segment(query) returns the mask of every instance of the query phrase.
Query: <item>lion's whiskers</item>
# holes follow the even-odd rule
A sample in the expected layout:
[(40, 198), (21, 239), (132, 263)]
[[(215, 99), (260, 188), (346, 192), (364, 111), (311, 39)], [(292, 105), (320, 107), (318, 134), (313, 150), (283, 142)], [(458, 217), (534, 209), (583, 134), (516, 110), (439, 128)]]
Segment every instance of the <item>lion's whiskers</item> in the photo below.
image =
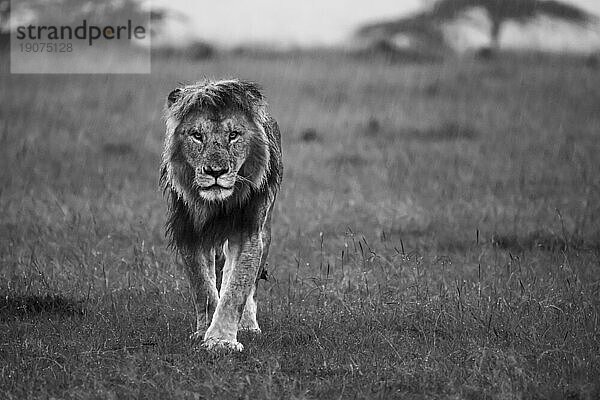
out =
[(251, 188), (256, 189), (258, 189), (258, 187), (254, 182), (247, 178), (240, 175), (237, 175), (236, 179), (236, 183), (238, 183), (239, 182), (248, 184)]

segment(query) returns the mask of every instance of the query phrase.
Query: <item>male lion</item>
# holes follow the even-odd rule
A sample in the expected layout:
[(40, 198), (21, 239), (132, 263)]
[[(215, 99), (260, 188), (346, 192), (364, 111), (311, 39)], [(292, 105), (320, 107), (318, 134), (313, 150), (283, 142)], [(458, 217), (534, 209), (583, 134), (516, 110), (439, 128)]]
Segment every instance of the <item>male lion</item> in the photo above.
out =
[(197, 322), (196, 332), (191, 335), (195, 339), (203, 339), (203, 345), (209, 349), (227, 348), (240, 351), (244, 348), (237, 340), (238, 329), (260, 332), (256, 317), (256, 285), (263, 272), (271, 238), (270, 222), (272, 209), (280, 184), (283, 172), (279, 129), (275, 120), (269, 115), (266, 103), (256, 84), (237, 80), (205, 81), (178, 88), (169, 94), (165, 111), (166, 133), (161, 169), (161, 185), (169, 200), (169, 216), (166, 227), (171, 247), (177, 250), (181, 257), (190, 281)]

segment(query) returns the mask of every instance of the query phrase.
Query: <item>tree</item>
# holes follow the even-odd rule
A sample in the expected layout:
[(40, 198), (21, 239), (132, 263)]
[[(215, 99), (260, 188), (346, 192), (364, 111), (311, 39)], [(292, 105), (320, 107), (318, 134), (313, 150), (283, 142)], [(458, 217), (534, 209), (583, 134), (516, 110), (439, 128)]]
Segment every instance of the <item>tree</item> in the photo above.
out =
[[(10, 0), (0, 0), (0, 52), (8, 51), (10, 44), (9, 19), (10, 13)], [(7, 57), (2, 57), (5, 59)]]
[(525, 23), (538, 16), (545, 16), (576, 24), (583, 25), (595, 20), (595, 16), (578, 7), (553, 0), (440, 0), (435, 2), (431, 9), (412, 16), (391, 21), (373, 24), (364, 27), (359, 30), (359, 35), (369, 35), (375, 32), (383, 33), (391, 36), (401, 33), (423, 34), (430, 35), (429, 31), (434, 32), (438, 35), (442, 34), (440, 26), (442, 23), (457, 19), (473, 8), (484, 8), (490, 20), (490, 44), (493, 51), (498, 50), (500, 36), (503, 24), (510, 20)]
[(8, 30), (10, 11), (10, 0), (0, 0), (0, 33), (1, 33)]
[(388, 21), (375, 23), (363, 26), (357, 32), (360, 37), (370, 37), (380, 41), (386, 41), (399, 34), (405, 34), (412, 35), (419, 38), (428, 44), (437, 47), (446, 47), (446, 43), (443, 32), (438, 25), (434, 23), (428, 12), (423, 12), (409, 17)]
[(149, 16), (153, 23), (159, 23), (176, 14), (164, 9), (154, 8), (150, 11), (146, 10), (141, 0), (104, 0), (100, 1), (92, 0), (22, 0), (12, 3), (14, 9), (10, 9), (11, 4), (10, 0), (0, 0), (0, 31), (9, 31), (9, 17), (11, 12), (17, 15), (26, 15), (31, 17), (35, 20), (42, 16), (45, 23), (63, 24), (76, 23), (84, 19), (92, 20), (98, 24), (105, 23), (109, 24), (120, 20), (123, 16), (132, 17), (139, 17), (143, 20)]

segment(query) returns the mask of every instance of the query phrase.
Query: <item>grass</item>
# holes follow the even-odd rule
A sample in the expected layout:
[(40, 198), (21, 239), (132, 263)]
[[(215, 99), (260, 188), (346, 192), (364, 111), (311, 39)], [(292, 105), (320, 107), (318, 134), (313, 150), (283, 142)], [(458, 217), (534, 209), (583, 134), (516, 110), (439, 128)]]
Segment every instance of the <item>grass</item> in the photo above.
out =
[[(0, 75), (0, 398), (157, 398), (189, 399), (238, 398), (307, 398), (593, 399), (600, 397), (600, 295), (600, 140), (600, 74), (578, 59), (507, 57), (488, 62), (449, 60), (439, 64), (395, 64), (335, 54), (293, 55), (262, 59), (241, 54), (196, 61), (155, 59), (152, 75), (122, 76)], [(215, 355), (194, 347), (187, 337), (193, 331), (193, 311), (185, 276), (166, 247), (163, 231), (165, 205), (157, 185), (163, 127), (160, 118), (165, 96), (178, 82), (196, 80), (203, 76), (249, 78), (262, 83), (284, 134), (285, 180), (276, 206), (269, 264), (270, 281), (262, 283), (259, 292), (260, 336), (240, 335), (244, 353)]]

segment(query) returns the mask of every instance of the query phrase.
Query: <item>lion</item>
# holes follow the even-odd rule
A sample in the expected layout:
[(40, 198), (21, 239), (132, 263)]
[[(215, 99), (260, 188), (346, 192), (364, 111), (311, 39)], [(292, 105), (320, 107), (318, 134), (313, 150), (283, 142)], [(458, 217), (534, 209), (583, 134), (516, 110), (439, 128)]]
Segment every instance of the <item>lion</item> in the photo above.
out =
[(196, 317), (196, 330), (190, 337), (209, 349), (230, 349), (240, 351), (244, 348), (237, 340), (238, 329), (261, 333), (257, 318), (256, 291), (259, 278), (263, 276), (271, 238), (271, 213), (281, 183), (283, 171), (280, 134), (277, 122), (269, 114), (266, 101), (256, 83), (238, 80), (205, 81), (177, 88), (168, 95), (164, 115), (166, 130), (161, 168), (161, 186), (169, 202), (168, 218), (166, 228), (169, 244), (180, 256), (189, 280)]

